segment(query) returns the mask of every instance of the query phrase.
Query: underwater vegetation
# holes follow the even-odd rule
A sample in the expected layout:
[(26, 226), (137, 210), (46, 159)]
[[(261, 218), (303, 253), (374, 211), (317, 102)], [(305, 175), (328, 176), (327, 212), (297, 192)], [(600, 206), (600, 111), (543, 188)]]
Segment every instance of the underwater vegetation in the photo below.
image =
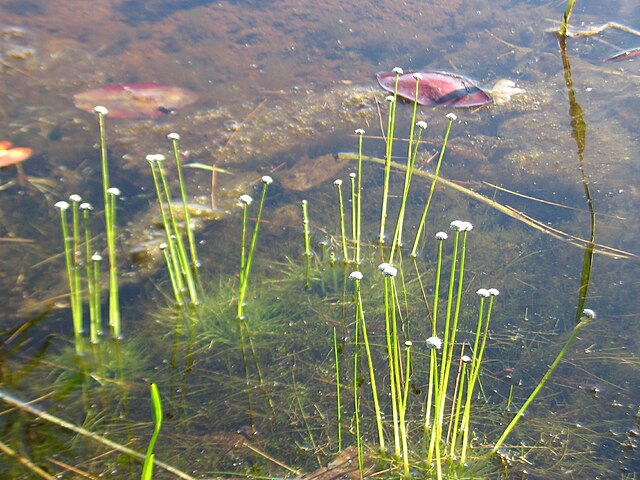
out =
[[(490, 404), (484, 387), (493, 381), (482, 374), (492, 345), (492, 318), (502, 307), (497, 284), (478, 285), (467, 276), (468, 260), (474, 256), (474, 237), (483, 234), (468, 221), (454, 218), (442, 225), (432, 225), (434, 194), (456, 115), (450, 113), (428, 189), (419, 198), (423, 204), (416, 229), (407, 227), (418, 151), (429, 132), (427, 123), (416, 115), (422, 74), (413, 73), (413, 107), (407, 140), (397, 137), (396, 118), (402, 69), (395, 68), (392, 95), (388, 96), (382, 175), (378, 189), (364, 190), (361, 178), (380, 168), (365, 155), (366, 131), (355, 131), (354, 170), (346, 183), (336, 178), (334, 203), (328, 207), (303, 199), (300, 204), (298, 256), (259, 247), (273, 177), (265, 176), (238, 199), (237, 235), (224, 251), (237, 259), (235, 271), (210, 279), (201, 266), (181, 168), (180, 134), (169, 134), (177, 179), (170, 178), (164, 154), (147, 155), (165, 236), (157, 246), (165, 259), (165, 275), (156, 280), (155, 294), (160, 298), (144, 320), (152, 326), (139, 333), (122, 320), (124, 307), (120, 300), (116, 202), (120, 192), (110, 184), (106, 136), (109, 109), (96, 107), (103, 179), (104, 245), (97, 249), (88, 206), (76, 194), (58, 203), (75, 345), (61, 354), (49, 375), (56, 380), (39, 394), (51, 398), (52, 409), (44, 409), (3, 391), (0, 399), (25, 414), (4, 423), (5, 433), (27, 430), (34, 437), (27, 443), (3, 444), (5, 453), (16, 461), (8, 470), (16, 477), (25, 469), (45, 479), (53, 468), (112, 478), (197, 478), (191, 475), (242, 476), (313, 476), (452, 478), (493, 478), (523, 475), (527, 447), (508, 441), (584, 327), (596, 317), (580, 300), (575, 321), (546, 372), (524, 398), (515, 398), (511, 389), (506, 405)], [(400, 192), (391, 166), (400, 148), (406, 148)], [(73, 448), (50, 440), (65, 431), (77, 435)], [(107, 254), (110, 267), (107, 281), (102, 280), (98, 250)], [(103, 293), (108, 300), (109, 335), (102, 334)], [(84, 302), (89, 304), (89, 343), (84, 332)], [(316, 245), (315, 230), (331, 232)], [(176, 202), (170, 190), (176, 182), (181, 194)], [(128, 419), (152, 417), (153, 426)], [(63, 453), (64, 460), (49, 461), (55, 451)], [(36, 431), (34, 417), (47, 426)], [(329, 222), (318, 228), (315, 216)], [(141, 346), (139, 335), (147, 338), (147, 347)], [(428, 239), (425, 231), (439, 230)]]

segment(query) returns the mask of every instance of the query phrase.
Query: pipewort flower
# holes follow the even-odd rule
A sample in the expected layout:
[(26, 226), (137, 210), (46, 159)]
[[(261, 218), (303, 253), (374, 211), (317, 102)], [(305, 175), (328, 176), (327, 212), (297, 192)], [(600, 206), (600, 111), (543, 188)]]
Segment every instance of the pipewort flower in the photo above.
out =
[(387, 267), (392, 266), (388, 263), (384, 262), (384, 263), (379, 264), (378, 269), (381, 273), (384, 272), (384, 271)]
[(446, 240), (448, 237), (447, 233), (443, 231), (439, 231), (441, 232), (436, 233), (435, 238), (440, 241)]
[(109, 112), (107, 108), (103, 106), (99, 105), (97, 106), (95, 106), (93, 110), (94, 110), (95, 113), (103, 115), (107, 115)]
[(248, 206), (253, 202), (253, 198), (250, 196), (246, 194), (244, 194), (239, 197), (239, 201), (241, 205), (243, 204)]
[(412, 74), (412, 76), (415, 80), (419, 81), (423, 79), (423, 75), (419, 72), (416, 72)]
[(394, 67), (392, 70), (392, 72), (398, 75), (403, 75), (404, 73), (403, 69), (400, 67)]
[(363, 274), (359, 271), (353, 271), (349, 276), (349, 280), (354, 281), (358, 280), (358, 281), (363, 279)]
[(594, 310), (587, 308), (586, 308), (582, 310), (581, 320), (592, 320), (596, 318), (596, 314)]
[(386, 277), (396, 278), (398, 272), (397, 268), (394, 267), (390, 265), (388, 265), (382, 272), (383, 276)]
[(450, 229), (453, 230), (462, 231), (462, 227), (464, 223), (463, 221), (459, 220), (455, 220), (450, 223)]
[(355, 130), (355, 134), (359, 135), (363, 135), (365, 134), (365, 130), (361, 128), (359, 128)]
[(440, 350), (442, 347), (443, 342), (442, 339), (436, 336), (431, 336), (426, 340), (426, 344), (427, 348), (431, 349)]
[(427, 122), (421, 120), (416, 123), (416, 126), (421, 129), (424, 130), (427, 128)]

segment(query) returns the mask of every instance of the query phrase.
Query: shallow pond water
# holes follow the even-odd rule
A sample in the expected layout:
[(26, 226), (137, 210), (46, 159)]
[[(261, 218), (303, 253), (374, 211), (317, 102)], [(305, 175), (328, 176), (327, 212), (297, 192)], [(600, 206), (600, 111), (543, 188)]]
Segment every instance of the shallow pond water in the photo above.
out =
[[(448, 120), (446, 109), (418, 107), (418, 119), (428, 122), (419, 149), (404, 222), (402, 328), (398, 338), (415, 342), (407, 411), (413, 476), (428, 476), (421, 439), (428, 382), (428, 337), (437, 249), (434, 235), (458, 218), (471, 222), (458, 344), (473, 343), (478, 287), (499, 288), (480, 376), (482, 389), (473, 403), (473, 451), (487, 452), (546, 371), (569, 336), (583, 307), (595, 310), (597, 319), (582, 330), (559, 366), (507, 440), (500, 457), (472, 461), (466, 471), (452, 464), (449, 471), (470, 478), (635, 478), (640, 470), (638, 354), (638, 191), (640, 61), (604, 62), (607, 57), (640, 44), (640, 36), (614, 27), (594, 36), (569, 38), (564, 59), (553, 30), (563, 15), (564, 3), (540, 1), (334, 1), (145, 1), (19, 0), (0, 5), (0, 140), (34, 150), (19, 172), (14, 166), (0, 169), (0, 345), (2, 478), (42, 478), (25, 459), (58, 478), (138, 478), (142, 466), (139, 459), (13, 405), (34, 400), (37, 409), (143, 453), (152, 432), (148, 382), (159, 385), (165, 416), (155, 457), (195, 478), (328, 475), (324, 468), (339, 454), (338, 424), (342, 425), (343, 447), (355, 444), (353, 391), (360, 391), (367, 466), (385, 468), (371, 459), (378, 440), (366, 366), (353, 379), (354, 297), (348, 274), (361, 269), (364, 313), (381, 391), (389, 387), (378, 241), (384, 168), (371, 159), (384, 156), (388, 106), (374, 74), (399, 66), (409, 70), (447, 71), (472, 78), (488, 89), (505, 77), (526, 91), (505, 104), (455, 110), (454, 121), (418, 257), (418, 276), (409, 257)], [(161, 118), (106, 119), (111, 182), (123, 192), (116, 202), (123, 339), (114, 343), (106, 334), (100, 344), (75, 347), (57, 201), (76, 193), (96, 206), (92, 219), (95, 246), (104, 254), (103, 199), (97, 117), (74, 107), (74, 94), (114, 84), (172, 84), (196, 93), (199, 100), (174, 111), (162, 108)], [(146, 154), (171, 154), (170, 132), (179, 132), (185, 178), (198, 244), (201, 304), (195, 311), (172, 308), (171, 287), (157, 244), (165, 238)], [(363, 128), (362, 264), (344, 266), (335, 178), (341, 178), (347, 236), (352, 237), (350, 172), (356, 172), (357, 128)], [(242, 214), (236, 198), (250, 193), (249, 236), (253, 229), (264, 174), (274, 178), (266, 194), (242, 324), (237, 322)], [(640, 30), (640, 9), (634, 1), (619, 1), (604, 10), (598, 1), (578, 2), (570, 22), (582, 28), (614, 21)], [(404, 172), (391, 169), (387, 246), (402, 197)], [(337, 422), (333, 331), (342, 363), (344, 417)], [(397, 103), (396, 138), (408, 138), (412, 105)], [(312, 254), (305, 265), (301, 200), (307, 200)], [(392, 442), (391, 398), (380, 396), (387, 439)], [(215, 205), (211, 206), (211, 174), (198, 165), (217, 167)], [(394, 143), (394, 161), (405, 162), (407, 140)], [(167, 165), (173, 194), (178, 197), (175, 168)], [(154, 478), (177, 478), (159, 464)], [(452, 243), (448, 243), (443, 269), (448, 269)], [(105, 294), (101, 306), (105, 320), (109, 306)], [(417, 279), (425, 284), (427, 310)], [(593, 259), (583, 248), (594, 245)]]

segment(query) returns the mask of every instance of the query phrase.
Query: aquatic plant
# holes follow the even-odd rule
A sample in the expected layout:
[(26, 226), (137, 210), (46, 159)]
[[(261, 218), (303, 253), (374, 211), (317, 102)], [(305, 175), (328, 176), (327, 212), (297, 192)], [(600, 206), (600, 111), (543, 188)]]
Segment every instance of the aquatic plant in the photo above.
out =
[[(167, 248), (162, 250), (166, 260), (175, 300), (177, 305), (182, 306), (185, 300), (184, 296), (187, 294), (192, 305), (198, 305), (198, 295), (196, 281), (196, 267), (193, 266), (195, 252), (195, 242), (191, 228), (191, 224), (181, 172), (179, 176), (183, 207), (183, 211), (186, 211), (185, 218), (185, 226), (189, 243), (194, 245), (189, 256), (183, 237), (183, 232), (177, 219), (171, 199), (170, 187), (163, 166), (166, 157), (161, 154), (148, 154), (146, 158), (150, 166), (154, 185), (162, 219), (162, 223), (165, 233)], [(175, 160), (179, 165), (179, 156)]]
[(168, 138), (172, 144), (173, 153), (175, 161), (183, 209), (185, 229), (187, 233), (191, 263), (191, 268), (193, 271), (193, 276), (197, 281), (200, 264), (198, 258), (195, 237), (191, 220), (191, 215), (188, 206), (186, 190), (183, 177), (182, 166), (179, 149), (179, 145), (180, 135), (177, 133), (169, 133)]
[(108, 109), (103, 106), (97, 106), (93, 108), (98, 118), (103, 194), (107, 249), (109, 262), (109, 324), (112, 336), (117, 339), (121, 337), (121, 325), (119, 301), (119, 291), (118, 272), (116, 252), (116, 236), (115, 209), (115, 192), (109, 193), (111, 187), (110, 182), (106, 136), (105, 118), (108, 114)]
[[(254, 227), (248, 250), (246, 249), (247, 225), (247, 215), (248, 207), (252, 202), (252, 198), (248, 195), (242, 195), (239, 200), (243, 210), (242, 225), (241, 246), (240, 267), (238, 288), (237, 311), (236, 319), (238, 323), (239, 342), (242, 355), (243, 366), (247, 383), (249, 385), (250, 378), (246, 350), (246, 343), (249, 346), (260, 387), (263, 387), (263, 377), (258, 358), (253, 342), (251, 332), (246, 321), (245, 308), (250, 275), (259, 231), (261, 218), (266, 196), (268, 186), (274, 181), (270, 176), (264, 176), (261, 178), (262, 190)], [(273, 407), (270, 397), (266, 395), (267, 400), (271, 408)]]
[(153, 470), (155, 458), (154, 450), (157, 439), (159, 435), (163, 419), (163, 414), (160, 396), (158, 387), (156, 383), (150, 383), (150, 391), (152, 407), (152, 414), (154, 425), (154, 430), (147, 449), (145, 456), (141, 478), (141, 480), (151, 480), (153, 476)]
[(81, 295), (77, 288), (78, 282), (76, 281), (78, 274), (75, 264), (75, 254), (72, 243), (69, 236), (69, 231), (67, 215), (66, 213), (70, 206), (69, 202), (63, 201), (59, 201), (54, 206), (59, 209), (64, 248), (65, 262), (70, 295), (70, 302), (72, 315), (74, 335), (76, 340), (76, 348), (80, 354), (81, 352), (82, 318), (82, 313), (77, 308), (82, 304), (76, 299)]
[[(342, 191), (342, 179), (338, 179), (334, 181), (334, 185), (337, 187), (339, 206), (340, 225), (341, 239), (342, 248), (344, 263), (349, 263), (349, 260), (347, 246), (347, 239), (345, 227), (345, 220), (344, 205)], [(305, 242), (305, 255), (308, 252), (307, 247), (307, 242)]]

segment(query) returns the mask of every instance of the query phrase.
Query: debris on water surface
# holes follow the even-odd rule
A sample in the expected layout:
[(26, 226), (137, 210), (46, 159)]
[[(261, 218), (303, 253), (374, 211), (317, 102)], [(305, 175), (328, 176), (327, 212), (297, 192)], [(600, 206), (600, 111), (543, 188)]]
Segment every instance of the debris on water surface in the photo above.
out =
[(512, 96), (526, 93), (525, 90), (516, 86), (515, 82), (507, 79), (499, 79), (494, 85), (490, 92), (493, 99), (493, 102), (497, 105), (503, 105), (509, 102)]
[[(482, 89), (472, 80), (463, 76), (446, 72), (417, 72), (409, 71), (398, 76), (398, 96), (409, 101), (414, 101), (416, 85), (414, 74), (419, 74), (423, 77), (419, 80), (417, 101), (420, 105), (431, 106), (471, 107), (484, 105), (492, 101), (492, 97)], [(380, 85), (386, 90), (393, 93), (395, 91), (396, 73), (392, 72), (377, 73), (377, 79)]]
[(640, 47), (634, 47), (636, 48), (631, 48), (618, 53), (604, 60), (607, 62), (616, 62), (631, 59), (635, 57), (640, 56)]
[(13, 147), (13, 143), (6, 141), (0, 141), (0, 168), (20, 163), (32, 156), (32, 149), (25, 147)]
[(95, 106), (100, 105), (105, 106), (109, 112), (109, 117), (133, 119), (161, 117), (185, 106), (195, 103), (197, 95), (190, 90), (177, 86), (153, 84), (133, 84), (129, 85), (110, 85), (85, 91), (74, 95), (74, 103), (77, 108), (92, 113)]

